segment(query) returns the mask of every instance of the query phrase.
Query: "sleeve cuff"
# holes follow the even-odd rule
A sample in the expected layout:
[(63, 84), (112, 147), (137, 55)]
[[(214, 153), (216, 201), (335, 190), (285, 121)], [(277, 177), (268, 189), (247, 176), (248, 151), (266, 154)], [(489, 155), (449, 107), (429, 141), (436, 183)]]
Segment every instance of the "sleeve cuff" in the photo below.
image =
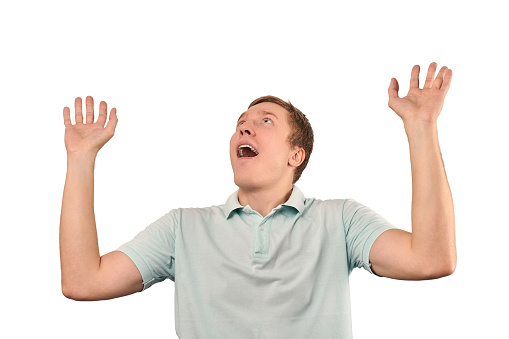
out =
[(371, 264), (369, 260), (369, 256), (371, 248), (376, 239), (384, 232), (395, 227), (391, 226), (380, 226), (373, 231), (367, 239), (364, 245), (362, 257), (362, 261), (361, 266), (368, 271), (368, 272), (377, 276), (379, 276), (371, 270)]
[(133, 249), (127, 246), (128, 245), (124, 245), (117, 249), (117, 250), (124, 253), (134, 262), (142, 276), (144, 286), (142, 291), (146, 290), (149, 287), (157, 281), (153, 276), (153, 275), (148, 265), (144, 259)]

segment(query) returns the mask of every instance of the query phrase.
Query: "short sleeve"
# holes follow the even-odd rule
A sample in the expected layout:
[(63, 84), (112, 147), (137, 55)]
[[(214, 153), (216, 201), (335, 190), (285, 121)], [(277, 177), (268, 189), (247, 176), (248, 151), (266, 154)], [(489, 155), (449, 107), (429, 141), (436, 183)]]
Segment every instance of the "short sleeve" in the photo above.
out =
[(144, 230), (139, 233), (130, 241), (119, 247), (118, 250), (128, 255), (135, 264), (142, 275), (143, 280), (144, 290), (148, 288), (155, 283), (160, 282), (168, 278), (175, 281), (175, 248), (176, 234), (175, 230), (178, 225), (178, 221), (177, 210), (172, 210), (151, 224)]
[(374, 211), (353, 199), (348, 199), (344, 201), (343, 210), (343, 220), (345, 232), (349, 271), (350, 272), (357, 267), (361, 267), (373, 274), (369, 260), (369, 253), (372, 246), (377, 237), (387, 230), (391, 229), (396, 227)]

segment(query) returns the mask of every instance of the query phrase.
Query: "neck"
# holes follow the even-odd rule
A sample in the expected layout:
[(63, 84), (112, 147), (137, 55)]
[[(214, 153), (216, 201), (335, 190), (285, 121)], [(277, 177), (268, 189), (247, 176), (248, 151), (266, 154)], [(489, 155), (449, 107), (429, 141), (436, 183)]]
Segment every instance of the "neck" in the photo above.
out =
[(289, 198), (293, 189), (293, 185), (290, 181), (290, 184), (284, 184), (272, 187), (268, 189), (264, 188), (253, 189), (249, 188), (243, 188), (239, 187), (238, 195), (239, 203), (243, 206), (249, 205), (254, 210), (261, 214), (264, 217), (269, 214), (272, 210), (274, 208), (281, 204), (285, 203)]

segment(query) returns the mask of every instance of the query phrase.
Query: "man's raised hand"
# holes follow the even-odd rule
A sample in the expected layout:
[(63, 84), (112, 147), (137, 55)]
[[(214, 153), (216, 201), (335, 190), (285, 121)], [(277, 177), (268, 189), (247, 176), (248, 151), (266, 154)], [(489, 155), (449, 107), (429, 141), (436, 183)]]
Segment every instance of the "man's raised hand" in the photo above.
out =
[(421, 121), (435, 123), (442, 109), (445, 97), (450, 87), (452, 78), (452, 71), (445, 66), (441, 68), (436, 78), (434, 77), (438, 64), (434, 62), (430, 64), (424, 85), (422, 89), (419, 88), (419, 78), (420, 66), (416, 64), (413, 68), (411, 73), (410, 88), (408, 94), (402, 98), (398, 97), (399, 86), (398, 81), (393, 77), (388, 90), (389, 98), (389, 107), (397, 113), (402, 119), (405, 124)]
[(98, 120), (94, 124), (94, 102), (92, 96), (86, 97), (86, 124), (83, 123), (82, 106), (82, 101), (80, 97), (75, 98), (75, 119), (76, 123), (73, 126), (70, 119), (70, 109), (66, 106), (63, 110), (65, 128), (65, 145), (68, 154), (73, 153), (81, 152), (97, 154), (104, 144), (112, 138), (118, 121), (116, 113), (116, 108), (112, 108), (110, 114), (108, 124), (105, 126), (107, 115), (107, 104), (103, 101), (100, 102)]

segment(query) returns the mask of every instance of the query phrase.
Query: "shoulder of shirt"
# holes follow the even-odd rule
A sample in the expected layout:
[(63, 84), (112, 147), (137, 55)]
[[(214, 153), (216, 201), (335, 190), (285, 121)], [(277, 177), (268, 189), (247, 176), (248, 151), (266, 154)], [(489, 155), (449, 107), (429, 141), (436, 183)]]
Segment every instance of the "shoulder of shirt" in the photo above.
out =
[(204, 207), (186, 207), (176, 208), (171, 210), (170, 213), (183, 214), (209, 214), (222, 213), (225, 206), (225, 204), (221, 204), (219, 205), (215, 205)]
[(307, 211), (318, 209), (322, 210), (333, 209), (333, 210), (337, 209), (341, 209), (350, 201), (356, 201), (348, 198), (343, 198), (321, 199), (317, 198), (311, 197), (313, 198), (305, 198), (304, 202), (305, 208)]

